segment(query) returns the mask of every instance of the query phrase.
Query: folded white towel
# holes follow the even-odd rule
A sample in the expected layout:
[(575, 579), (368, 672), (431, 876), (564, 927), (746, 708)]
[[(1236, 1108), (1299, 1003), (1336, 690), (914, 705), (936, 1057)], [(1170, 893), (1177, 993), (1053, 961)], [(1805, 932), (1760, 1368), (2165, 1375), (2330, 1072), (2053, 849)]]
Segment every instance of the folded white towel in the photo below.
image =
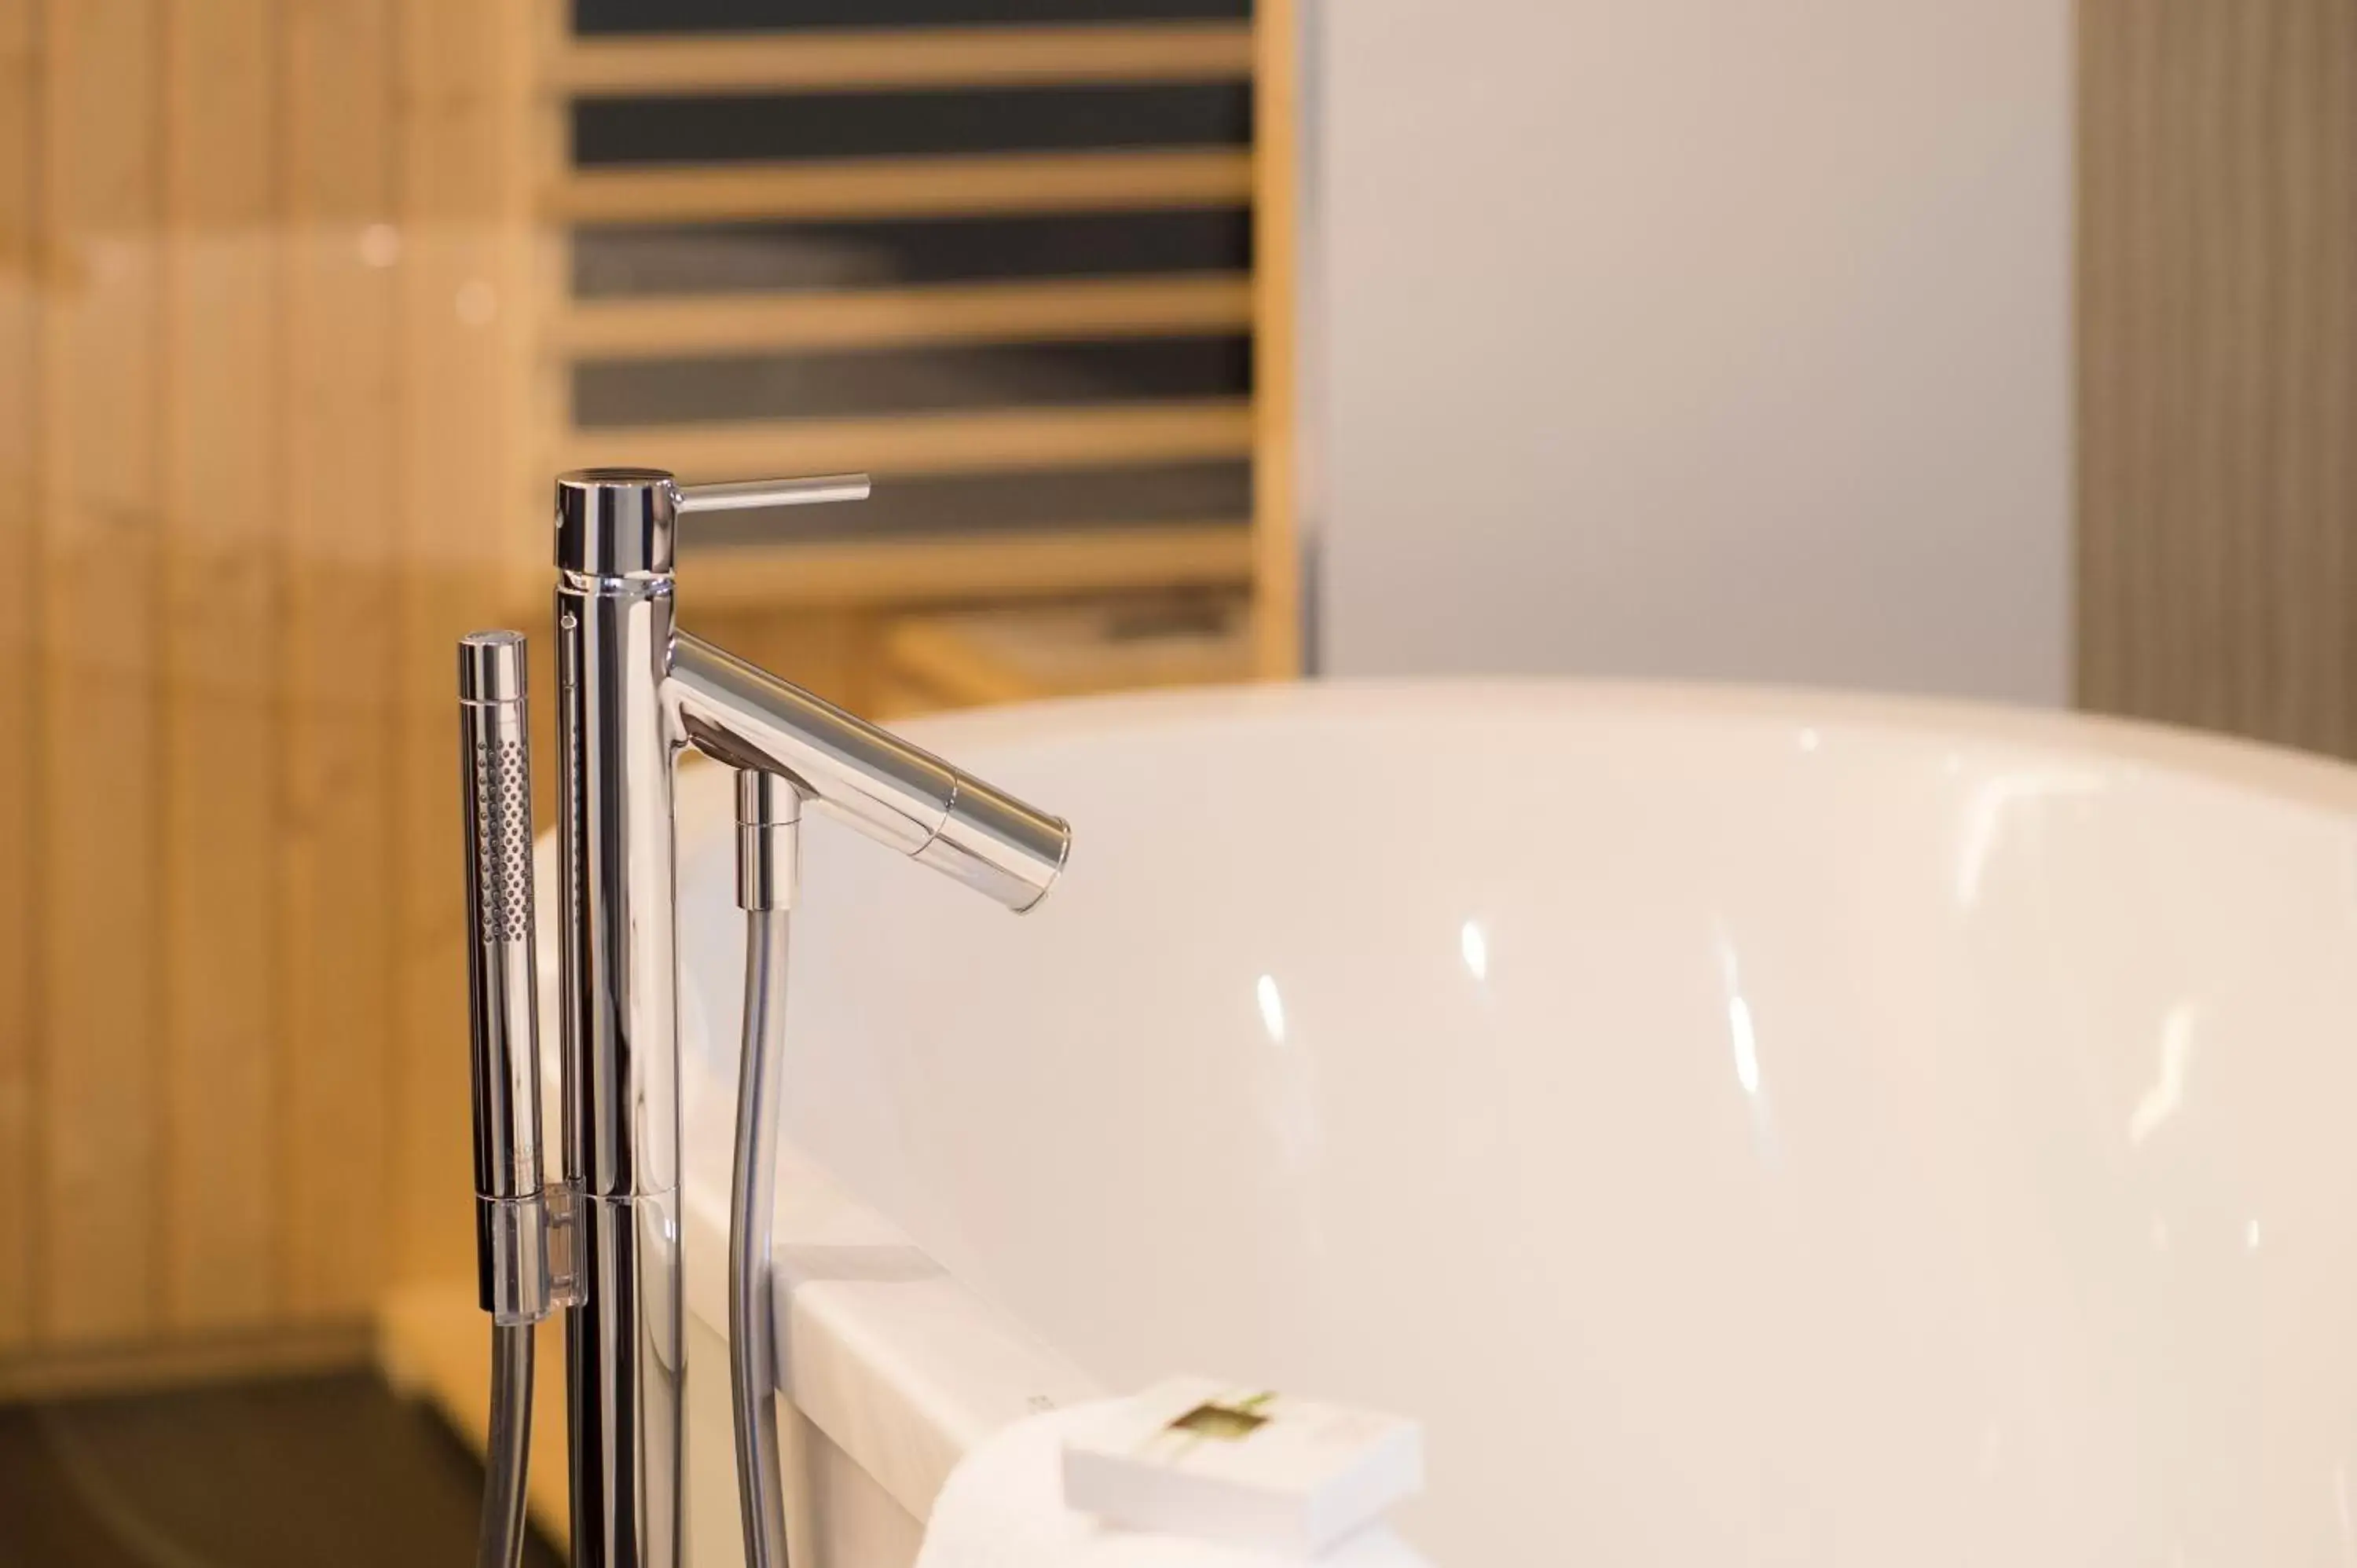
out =
[[(1095, 1418), (1106, 1406), (1092, 1404), (1054, 1411), (1017, 1423), (996, 1434), (960, 1461), (932, 1507), (917, 1568), (1297, 1568), (1300, 1561), (1222, 1544), (1111, 1529), (1065, 1506), (1062, 1494), (1062, 1442), (1067, 1429)], [(1313, 1561), (1322, 1568), (1431, 1568), (1430, 1563), (1380, 1523), (1360, 1531)]]

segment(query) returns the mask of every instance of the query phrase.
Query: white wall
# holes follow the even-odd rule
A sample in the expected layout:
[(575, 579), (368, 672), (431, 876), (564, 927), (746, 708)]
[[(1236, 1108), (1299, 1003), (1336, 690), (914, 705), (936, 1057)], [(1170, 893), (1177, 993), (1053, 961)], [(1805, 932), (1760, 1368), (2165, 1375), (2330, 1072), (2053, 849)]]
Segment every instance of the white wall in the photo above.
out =
[(1314, 626), (1322, 669), (1335, 672), (1545, 671), (1819, 682), (2062, 702), (2069, 685), (2070, 0), (1312, 0), (1306, 23), (1305, 507), (1317, 556)]

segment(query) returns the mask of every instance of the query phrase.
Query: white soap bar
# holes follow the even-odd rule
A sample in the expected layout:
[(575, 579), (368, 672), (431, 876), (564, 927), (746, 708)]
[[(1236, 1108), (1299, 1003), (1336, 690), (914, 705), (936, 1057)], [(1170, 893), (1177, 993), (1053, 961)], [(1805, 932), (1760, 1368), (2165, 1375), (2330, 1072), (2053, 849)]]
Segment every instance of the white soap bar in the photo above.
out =
[(1274, 1392), (1184, 1377), (1156, 1385), (1066, 1435), (1063, 1452), (1065, 1504), (1121, 1528), (1240, 1545), (1300, 1557), (1315, 1556), (1422, 1487), (1423, 1462), (1420, 1426), (1408, 1419), (1312, 1403)]

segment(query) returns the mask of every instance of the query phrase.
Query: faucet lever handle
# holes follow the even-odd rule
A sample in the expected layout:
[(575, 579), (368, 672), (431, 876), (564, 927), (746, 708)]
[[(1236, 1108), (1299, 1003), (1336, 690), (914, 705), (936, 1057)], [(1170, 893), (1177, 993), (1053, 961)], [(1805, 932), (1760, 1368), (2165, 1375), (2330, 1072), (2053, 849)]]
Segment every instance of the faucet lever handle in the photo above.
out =
[(867, 498), (872, 490), (869, 476), (862, 472), (802, 478), (705, 484), (673, 488), (673, 510), (677, 515), (860, 500)]

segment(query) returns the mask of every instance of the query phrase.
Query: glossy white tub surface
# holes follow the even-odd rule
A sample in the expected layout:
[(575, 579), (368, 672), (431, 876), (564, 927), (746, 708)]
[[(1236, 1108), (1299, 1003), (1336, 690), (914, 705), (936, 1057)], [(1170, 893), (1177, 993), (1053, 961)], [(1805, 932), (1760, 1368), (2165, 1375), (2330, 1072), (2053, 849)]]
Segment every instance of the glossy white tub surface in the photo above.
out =
[[(924, 744), (1071, 817), (1079, 841), (1062, 886), (1019, 919), (813, 817), (794, 940), (781, 1255), (795, 1286), (785, 1329), (788, 1394), (878, 1491), (918, 1518), (960, 1449), (1027, 1408), (1192, 1370), (1411, 1413), (1426, 1423), (1430, 1489), (1399, 1521), (1451, 1568), (1587, 1564), (2351, 1564), (2357, 1544), (2357, 772), (2259, 748), (2084, 719), (1825, 695), (1553, 683), (1300, 687), (1042, 706), (911, 725)], [(691, 1313), (717, 1323), (740, 961), (721, 769), (683, 777), (683, 932)], [(699, 1484), (726, 1499), (726, 1459), (702, 1454)]]

